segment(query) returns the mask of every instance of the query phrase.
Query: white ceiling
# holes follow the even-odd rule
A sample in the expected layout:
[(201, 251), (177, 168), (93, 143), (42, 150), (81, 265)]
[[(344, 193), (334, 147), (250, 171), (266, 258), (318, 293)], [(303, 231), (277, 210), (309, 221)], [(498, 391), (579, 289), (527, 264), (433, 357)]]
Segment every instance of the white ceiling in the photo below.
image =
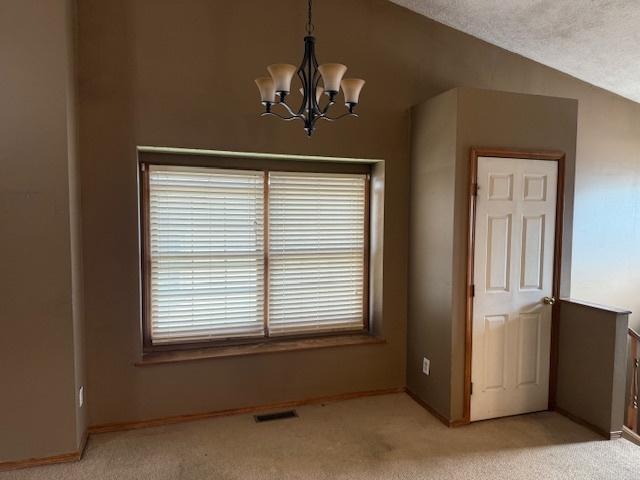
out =
[(539, 62), (640, 103), (640, 0), (391, 0), (392, 2), (491, 43)]

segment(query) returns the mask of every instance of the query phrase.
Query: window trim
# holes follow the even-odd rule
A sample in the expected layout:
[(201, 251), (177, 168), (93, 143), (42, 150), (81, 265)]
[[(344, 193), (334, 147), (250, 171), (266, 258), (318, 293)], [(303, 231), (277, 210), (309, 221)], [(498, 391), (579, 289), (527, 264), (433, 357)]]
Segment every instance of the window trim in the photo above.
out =
[[(279, 345), (286, 342), (297, 343), (306, 340), (330, 339), (337, 337), (352, 337), (356, 335), (371, 335), (370, 314), (370, 290), (371, 206), (371, 164), (362, 162), (350, 162), (271, 160), (251, 158), (231, 158), (227, 157), (209, 158), (187, 155), (167, 155), (162, 158), (146, 159), (138, 158), (139, 206), (141, 305), (141, 328), (143, 356), (155, 353), (235, 347), (275, 344)], [(151, 283), (149, 173), (151, 165), (160, 166), (193, 167), (262, 171), (264, 175), (264, 287), (263, 285), (265, 335), (258, 337), (242, 337), (153, 345), (151, 338)], [(268, 172), (293, 172), (359, 174), (366, 175), (365, 187), (363, 285), (363, 328), (300, 334), (269, 336), (267, 327), (269, 310), (268, 298), (269, 294), (269, 212), (268, 207), (269, 197)]]

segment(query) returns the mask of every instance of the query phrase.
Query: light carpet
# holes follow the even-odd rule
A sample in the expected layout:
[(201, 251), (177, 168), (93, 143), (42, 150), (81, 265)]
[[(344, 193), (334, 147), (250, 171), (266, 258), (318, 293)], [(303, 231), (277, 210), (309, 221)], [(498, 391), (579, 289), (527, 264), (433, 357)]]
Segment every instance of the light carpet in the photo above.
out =
[(92, 436), (82, 462), (0, 473), (0, 480), (134, 480), (247, 480), (251, 479), (296, 480), (392, 480), (435, 479), (442, 480), (597, 479), (640, 480), (640, 448), (624, 439), (608, 441), (556, 413), (541, 413), (482, 422), (455, 429), (448, 429), (405, 394), (395, 394), (298, 408), (298, 418), (256, 424), (251, 415), (216, 418), (175, 425)]

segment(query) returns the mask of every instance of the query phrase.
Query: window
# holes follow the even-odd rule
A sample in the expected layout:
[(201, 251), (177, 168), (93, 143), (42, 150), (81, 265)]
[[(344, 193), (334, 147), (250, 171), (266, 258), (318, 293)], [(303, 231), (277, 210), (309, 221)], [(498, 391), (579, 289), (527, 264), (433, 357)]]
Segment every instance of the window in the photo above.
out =
[(149, 348), (171, 345), (221, 341), (361, 331), (367, 328), (368, 196), (368, 176), (364, 174), (293, 172), (148, 164), (143, 164), (143, 191), (142, 212), (145, 346)]
[(361, 175), (290, 173), (273, 172), (269, 174), (268, 212), (269, 223), (269, 329), (273, 335), (299, 332), (358, 329), (363, 326), (365, 276), (365, 177)]

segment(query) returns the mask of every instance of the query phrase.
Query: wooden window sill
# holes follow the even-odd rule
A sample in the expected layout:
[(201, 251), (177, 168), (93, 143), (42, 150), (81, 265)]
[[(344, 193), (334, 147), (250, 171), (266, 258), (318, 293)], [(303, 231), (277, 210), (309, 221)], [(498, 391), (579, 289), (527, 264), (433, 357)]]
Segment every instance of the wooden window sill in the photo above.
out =
[(141, 361), (134, 364), (138, 366), (144, 366), (219, 358), (249, 355), (303, 350), (349, 346), (368, 345), (378, 345), (386, 343), (385, 339), (366, 334), (345, 335), (299, 339), (293, 339), (271, 340), (248, 344), (206, 347), (198, 349), (163, 351), (145, 353)]

